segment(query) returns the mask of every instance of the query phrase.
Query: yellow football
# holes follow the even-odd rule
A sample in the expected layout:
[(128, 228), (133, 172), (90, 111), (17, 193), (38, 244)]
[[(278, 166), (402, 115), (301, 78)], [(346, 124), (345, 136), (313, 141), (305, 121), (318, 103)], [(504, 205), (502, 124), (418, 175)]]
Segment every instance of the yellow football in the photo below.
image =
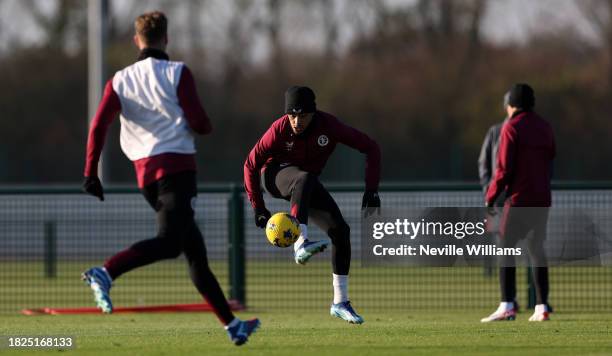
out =
[(284, 212), (280, 212), (273, 215), (268, 221), (266, 227), (266, 235), (268, 240), (272, 245), (285, 248), (290, 246), (298, 240), (300, 233), (299, 223), (296, 218), (289, 214)]

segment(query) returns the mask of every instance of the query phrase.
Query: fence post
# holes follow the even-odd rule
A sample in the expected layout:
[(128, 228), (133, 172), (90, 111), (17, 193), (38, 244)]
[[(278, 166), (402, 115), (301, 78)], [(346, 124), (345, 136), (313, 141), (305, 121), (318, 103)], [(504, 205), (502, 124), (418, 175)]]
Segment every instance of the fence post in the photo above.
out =
[(56, 227), (56, 223), (53, 221), (46, 221), (44, 224), (44, 274), (46, 278), (55, 278), (57, 274), (57, 250)]
[(244, 204), (242, 196), (241, 187), (232, 183), (230, 191), (230, 197), (228, 203), (229, 258), (230, 295), (230, 298), (239, 301), (242, 305), (246, 305), (245, 276), (245, 242), (244, 219)]
[(528, 304), (526, 308), (531, 309), (535, 308), (536, 302), (536, 295), (534, 282), (533, 278), (532, 269), (534, 267), (528, 266), (527, 269), (528, 294)]

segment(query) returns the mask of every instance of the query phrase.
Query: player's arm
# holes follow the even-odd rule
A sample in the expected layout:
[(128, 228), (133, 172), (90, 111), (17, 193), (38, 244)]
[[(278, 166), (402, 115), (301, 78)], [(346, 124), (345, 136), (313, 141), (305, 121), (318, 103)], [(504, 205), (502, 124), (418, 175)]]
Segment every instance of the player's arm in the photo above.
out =
[(364, 133), (337, 120), (334, 124), (334, 134), (339, 142), (357, 150), (366, 155), (365, 184), (365, 192), (362, 201), (362, 208), (366, 209), (366, 216), (372, 213), (371, 209), (366, 208), (375, 208), (380, 211), (380, 199), (378, 195), (378, 191), (380, 179), (381, 163), (381, 153), (380, 148), (377, 142)]
[(209, 118), (205, 110), (201, 105), (192, 73), (187, 66), (184, 66), (181, 72), (181, 75), (177, 89), (177, 93), (179, 104), (184, 113), (189, 126), (192, 130), (199, 134), (205, 135), (212, 132), (212, 126)]
[(489, 186), (486, 196), (486, 206), (492, 206), (497, 198), (507, 186), (514, 172), (514, 161), (516, 153), (517, 143), (517, 133), (514, 127), (506, 123), (502, 128), (500, 139), (499, 149), (497, 159), (497, 166), (494, 177)]
[(112, 78), (105, 85), (103, 97), (99, 105), (96, 113), (91, 123), (88, 137), (88, 141), (86, 153), (86, 160), (84, 173), (85, 179), (83, 186), (84, 191), (98, 198), (103, 201), (104, 199), (102, 186), (98, 177), (98, 164), (107, 134), (108, 128), (117, 115), (121, 110), (121, 106), (119, 98), (112, 88)]
[(482, 145), (481, 150), (478, 161), (478, 165), (480, 184), (483, 189), (484, 193), (486, 194), (488, 186), (491, 180), (493, 172), (491, 168), (492, 166), (492, 155), (493, 143), (494, 127), (491, 127), (488, 131), (485, 137), (484, 141)]
[(276, 141), (276, 125), (272, 125), (260, 139), (252, 149), (247, 158), (244, 165), (244, 187), (255, 213), (255, 221), (257, 226), (263, 228), (271, 215), (265, 206), (263, 195), (261, 188), (261, 169), (271, 154)]

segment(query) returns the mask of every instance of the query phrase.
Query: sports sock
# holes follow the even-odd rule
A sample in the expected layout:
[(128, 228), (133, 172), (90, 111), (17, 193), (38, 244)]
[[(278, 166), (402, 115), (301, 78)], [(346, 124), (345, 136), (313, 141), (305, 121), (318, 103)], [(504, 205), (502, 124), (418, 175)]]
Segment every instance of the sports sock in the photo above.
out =
[(498, 311), (509, 311), (513, 309), (514, 307), (514, 303), (512, 302), (501, 302), (498, 308)]
[(333, 286), (334, 292), (333, 303), (336, 304), (348, 301), (348, 275), (341, 275), (333, 274)]
[(300, 235), (306, 240), (308, 240), (308, 226), (305, 224), (301, 224), (299, 225), (300, 231)]
[(547, 267), (533, 267), (532, 269), (535, 287), (536, 295), (536, 303), (545, 305), (548, 301), (549, 286), (548, 269)]
[(299, 225), (300, 229), (300, 235), (298, 239), (294, 244), (294, 251), (298, 251), (297, 250), (304, 242), (308, 241), (307, 234), (308, 226), (304, 224), (301, 224)]
[(151, 263), (155, 259), (148, 258), (147, 255), (130, 247), (112, 256), (104, 263), (104, 267), (113, 281), (123, 274), (138, 267)]
[(516, 267), (501, 267), (499, 272), (499, 279), (501, 290), (501, 300), (507, 302), (513, 302), (516, 298)]
[(547, 312), (547, 309), (546, 304), (539, 304), (535, 306), (535, 314), (544, 314), (542, 313)]

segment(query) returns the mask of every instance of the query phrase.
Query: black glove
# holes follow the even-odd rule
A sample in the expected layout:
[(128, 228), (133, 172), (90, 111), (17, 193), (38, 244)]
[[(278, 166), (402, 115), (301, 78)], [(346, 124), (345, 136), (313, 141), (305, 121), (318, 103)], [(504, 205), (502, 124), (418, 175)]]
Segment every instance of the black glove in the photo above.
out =
[(257, 227), (261, 228), (265, 228), (267, 223), (271, 216), (271, 213), (264, 207), (260, 208), (255, 209), (255, 223)]
[(375, 211), (380, 215), (380, 208), (381, 204), (378, 192), (374, 191), (366, 191), (363, 196), (362, 203), (362, 210), (364, 213), (364, 218), (365, 218), (373, 214)]
[(84, 192), (93, 196), (99, 198), (100, 201), (104, 201), (104, 191), (101, 183), (98, 177), (85, 177), (82, 188)]

